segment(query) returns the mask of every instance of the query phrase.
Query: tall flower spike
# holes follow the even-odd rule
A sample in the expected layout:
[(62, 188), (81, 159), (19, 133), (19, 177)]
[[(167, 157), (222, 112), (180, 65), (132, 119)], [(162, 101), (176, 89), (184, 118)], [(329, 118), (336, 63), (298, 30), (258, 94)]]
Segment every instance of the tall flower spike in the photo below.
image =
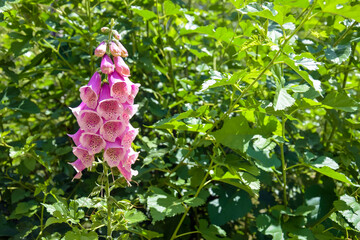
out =
[(86, 132), (96, 133), (102, 125), (103, 124), (103, 120), (102, 119), (97, 112), (90, 110), (82, 110), (79, 114), (78, 118), (77, 118), (80, 128), (84, 130)]
[(113, 142), (115, 143), (109, 142), (106, 145), (104, 153), (104, 159), (111, 168), (113, 167), (117, 167), (120, 163), (120, 161), (124, 158), (125, 152), (123, 148), (119, 142)]
[(107, 141), (111, 142), (115, 142), (116, 138), (117, 138), (122, 135), (125, 129), (125, 124), (120, 120), (109, 120), (102, 125), (100, 129), (100, 135)]
[(82, 171), (87, 167), (85, 167), (80, 159), (77, 159), (77, 160), (71, 163), (68, 163), (73, 166), (77, 173), (73, 178), (74, 179), (80, 179), (82, 175)]
[(101, 42), (97, 48), (95, 50), (94, 55), (98, 57), (102, 57), (106, 52), (107, 46), (105, 42), (103, 42), (105, 41)]
[(76, 147), (73, 147), (73, 153), (77, 158), (81, 160), (82, 163), (86, 168), (91, 167), (94, 161), (94, 155), (90, 155), (87, 149), (84, 148), (80, 145)]
[(78, 145), (76, 146), (80, 145), (80, 137), (84, 131), (80, 129), (74, 134), (67, 134), (68, 136), (72, 138), (75, 144), (76, 145)]
[(97, 72), (95, 72), (87, 85), (80, 88), (80, 97), (82, 100), (89, 108), (94, 109), (96, 108), (99, 94), (101, 86), (101, 77), (99, 73)]
[(97, 109), (98, 114), (106, 120), (113, 120), (117, 119), (119, 115), (123, 112), (123, 106), (119, 101), (118, 99), (115, 99), (110, 96), (110, 89), (109, 85), (106, 83), (102, 86), (100, 95), (99, 102)]
[(110, 57), (106, 54), (105, 54), (102, 59), (100, 69), (101, 67), (101, 71), (105, 74), (110, 74), (114, 72), (114, 65)]
[(126, 149), (130, 148), (133, 141), (138, 133), (138, 129), (133, 128), (130, 124), (129, 124), (123, 136), (122, 135), (122, 140), (121, 142), (122, 146)]
[(129, 80), (128, 79), (121, 76), (116, 72), (112, 73), (114, 74), (109, 75), (108, 79), (110, 87), (110, 95), (115, 98), (119, 99), (120, 102), (123, 103), (127, 101), (128, 97), (131, 93), (131, 85)]
[(126, 64), (122, 58), (123, 57), (117, 56), (112, 59), (114, 59), (115, 69), (119, 74), (123, 76), (128, 77), (130, 76), (130, 70), (128, 66)]
[(85, 132), (81, 135), (80, 139), (80, 143), (83, 147), (89, 151), (89, 154), (93, 155), (97, 153), (98, 153), (105, 148), (106, 143), (102, 137), (100, 135), (92, 133)]

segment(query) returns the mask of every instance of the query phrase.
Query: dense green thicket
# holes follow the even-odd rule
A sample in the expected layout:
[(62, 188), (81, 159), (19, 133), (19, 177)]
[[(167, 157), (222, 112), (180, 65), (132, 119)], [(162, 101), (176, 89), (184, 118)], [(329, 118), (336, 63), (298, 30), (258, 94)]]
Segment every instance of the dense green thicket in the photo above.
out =
[[(130, 1), (0, 0), (0, 192), (0, 239), (89, 239), (106, 238), (109, 218), (111, 212), (112, 237), (116, 239), (327, 239), (359, 239), (360, 225), (360, 171), (359, 115), (360, 83), (360, 23), (360, 1), (356, 0), (278, 0), (270, 1), (164, 0)], [(72, 141), (66, 134), (78, 130), (76, 119), (68, 108), (80, 104), (79, 89), (100, 66), (100, 60), (93, 55), (94, 48), (106, 37), (99, 32), (101, 27), (108, 26), (112, 17), (116, 22), (115, 29), (119, 31), (130, 56), (126, 60), (131, 70), (131, 80), (143, 86), (135, 100), (141, 107), (130, 123), (141, 130), (132, 147), (141, 153), (135, 167), (139, 172), (129, 188), (122, 176), (114, 170), (114, 176), (103, 176), (101, 163), (85, 172), (81, 180), (71, 181), (75, 171), (68, 163), (75, 160), (72, 150)], [(106, 179), (110, 180), (111, 198), (103, 199)]]

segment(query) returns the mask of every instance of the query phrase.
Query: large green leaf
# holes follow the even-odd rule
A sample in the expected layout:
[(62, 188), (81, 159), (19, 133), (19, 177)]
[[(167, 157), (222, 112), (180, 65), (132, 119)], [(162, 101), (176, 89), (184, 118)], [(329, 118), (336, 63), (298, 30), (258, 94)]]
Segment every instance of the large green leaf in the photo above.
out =
[(355, 198), (346, 194), (345, 194), (340, 197), (340, 200), (335, 201), (334, 204), (336, 210), (340, 212), (346, 220), (352, 224), (357, 231), (360, 231), (360, 206), (359, 202), (357, 202)]
[(354, 112), (358, 110), (358, 108), (359, 104), (352, 98), (348, 96), (345, 92), (340, 92), (334, 91), (330, 93), (329, 93), (322, 102), (323, 105), (339, 110), (341, 110), (347, 112)]
[(351, 1), (345, 0), (328, 0), (326, 1), (318, 1), (318, 3), (321, 7), (322, 11), (340, 15), (344, 17), (353, 19), (357, 21), (358, 22), (360, 22), (360, 14), (359, 16), (360, 9), (360, 5), (358, 4), (351, 4)]

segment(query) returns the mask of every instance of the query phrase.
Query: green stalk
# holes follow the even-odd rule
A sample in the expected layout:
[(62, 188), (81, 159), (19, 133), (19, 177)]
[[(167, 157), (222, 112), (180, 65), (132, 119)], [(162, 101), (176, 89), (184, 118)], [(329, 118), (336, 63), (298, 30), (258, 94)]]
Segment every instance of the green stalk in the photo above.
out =
[(108, 175), (108, 169), (104, 161), (103, 164), (103, 174), (106, 179), (105, 184), (105, 192), (106, 194), (105, 199), (107, 203), (107, 239), (112, 239), (112, 227), (111, 222), (112, 224), (111, 212), (111, 208), (110, 191), (110, 185)]
[[(283, 199), (284, 205), (286, 208), (288, 203), (287, 199), (286, 186), (287, 186), (286, 169), (287, 171), (286, 164), (284, 153), (284, 142), (280, 143), (281, 156), (282, 168), (282, 172), (283, 182), (282, 180), (283, 186)], [(286, 120), (283, 116), (282, 119), (282, 135), (284, 141), (285, 139), (285, 124)]]

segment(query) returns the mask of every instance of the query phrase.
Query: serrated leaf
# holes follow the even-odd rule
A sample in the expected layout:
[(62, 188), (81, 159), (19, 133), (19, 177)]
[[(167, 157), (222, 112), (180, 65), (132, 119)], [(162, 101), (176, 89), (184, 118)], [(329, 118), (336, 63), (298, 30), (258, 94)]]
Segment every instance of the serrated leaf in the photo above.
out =
[(272, 217), (264, 214), (261, 214), (257, 216), (256, 221), (256, 225), (260, 232), (263, 232), (267, 235), (271, 235), (273, 238), (273, 240), (284, 240), (284, 236), (283, 231), (281, 227), (280, 220), (276, 220)]
[(135, 209), (130, 209), (132, 210), (127, 211), (124, 213), (124, 217), (128, 223), (133, 224), (145, 221), (147, 220), (147, 218), (142, 212)]
[(346, 176), (342, 173), (336, 171), (327, 166), (324, 166), (320, 168), (315, 168), (317, 167), (310, 166), (312, 169), (324, 175), (339, 181), (350, 184), (354, 186), (360, 186), (356, 184), (355, 184)]
[(345, 194), (340, 197), (340, 200), (335, 201), (334, 204), (335, 207), (347, 221), (351, 223), (357, 231), (360, 231), (360, 205), (356, 200), (354, 197)]
[(317, 158), (316, 160), (311, 162), (311, 165), (317, 168), (320, 168), (324, 166), (327, 166), (334, 170), (337, 170), (339, 167), (339, 165), (332, 159), (328, 157), (324, 156)]
[(229, 238), (223, 238), (226, 236), (226, 232), (218, 226), (212, 224), (210, 225), (209, 226), (207, 221), (203, 219), (200, 219), (199, 222), (199, 227), (195, 226), (202, 235), (206, 240), (224, 240)]
[(352, 2), (348, 1), (328, 0), (324, 1), (320, 1), (318, 2), (320, 5), (323, 12), (327, 12), (340, 15), (349, 18), (356, 20), (358, 22), (360, 22), (360, 14), (359, 16), (360, 9), (360, 5), (353, 5), (349, 4)]
[(299, 66), (299, 65), (304, 67), (309, 70), (312, 71), (319, 69), (317, 65), (321, 64), (319, 62), (315, 62), (313, 59), (307, 58), (303, 58), (299, 60), (297, 60), (295, 61), (295, 65), (298, 66)]
[(276, 94), (275, 96), (274, 103), (274, 107), (275, 111), (282, 110), (286, 109), (286, 108), (290, 107), (295, 103), (295, 99), (291, 97), (291, 95), (287, 93), (286, 89), (285, 88), (281, 88)]

